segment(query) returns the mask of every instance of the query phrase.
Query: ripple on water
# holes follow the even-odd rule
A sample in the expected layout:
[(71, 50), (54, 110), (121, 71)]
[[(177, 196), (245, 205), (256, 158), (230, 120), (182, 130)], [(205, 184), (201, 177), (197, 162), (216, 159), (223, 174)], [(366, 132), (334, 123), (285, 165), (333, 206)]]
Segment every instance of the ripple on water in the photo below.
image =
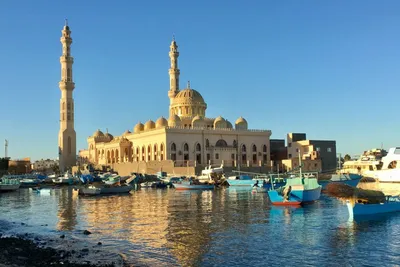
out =
[[(24, 189), (17, 192), (0, 195), (0, 220), (17, 223), (4, 223), (1, 231), (28, 231), (43, 234), (64, 232), (75, 238), (96, 243), (100, 240), (105, 248), (123, 253), (130, 263), (138, 265), (199, 266), (265, 266), (272, 261), (274, 265), (329, 266), (349, 266), (376, 265), (395, 266), (399, 262), (400, 236), (400, 215), (394, 215), (372, 221), (347, 222), (347, 208), (334, 199), (322, 196), (320, 201), (302, 208), (276, 207), (271, 206), (265, 193), (253, 193), (249, 190), (232, 188), (212, 191), (181, 192), (173, 190), (140, 190), (128, 195), (99, 197), (80, 197), (73, 194), (70, 188), (54, 189), (49, 196), (39, 195)], [(92, 231), (92, 235), (82, 237), (81, 232), (84, 228)], [(29, 226), (21, 226), (19, 222), (25, 222)]]

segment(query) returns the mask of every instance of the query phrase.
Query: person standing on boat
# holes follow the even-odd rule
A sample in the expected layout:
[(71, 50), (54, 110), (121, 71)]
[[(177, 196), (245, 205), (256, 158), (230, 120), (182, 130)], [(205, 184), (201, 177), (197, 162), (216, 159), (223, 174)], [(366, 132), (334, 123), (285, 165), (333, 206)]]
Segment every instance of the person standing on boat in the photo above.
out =
[(290, 194), (292, 189), (291, 186), (287, 186), (289, 187), (285, 187), (283, 191), (283, 196), (284, 202), (287, 202), (289, 200)]
[(254, 187), (260, 187), (258, 186), (259, 182), (257, 179), (256, 182), (253, 186)]

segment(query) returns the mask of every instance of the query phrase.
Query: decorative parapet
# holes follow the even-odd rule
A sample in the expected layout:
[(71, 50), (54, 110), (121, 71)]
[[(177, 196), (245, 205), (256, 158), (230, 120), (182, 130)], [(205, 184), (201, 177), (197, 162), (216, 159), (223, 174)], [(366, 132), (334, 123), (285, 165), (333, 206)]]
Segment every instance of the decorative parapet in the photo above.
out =
[(199, 130), (218, 131), (222, 131), (241, 132), (250, 132), (267, 133), (267, 132), (271, 133), (271, 130), (252, 129), (243, 129), (225, 128), (220, 128), (214, 129), (216, 128), (198, 127), (190, 127), (192, 128), (181, 126), (167, 126), (164, 128), (168, 129), (172, 129), (189, 130)]

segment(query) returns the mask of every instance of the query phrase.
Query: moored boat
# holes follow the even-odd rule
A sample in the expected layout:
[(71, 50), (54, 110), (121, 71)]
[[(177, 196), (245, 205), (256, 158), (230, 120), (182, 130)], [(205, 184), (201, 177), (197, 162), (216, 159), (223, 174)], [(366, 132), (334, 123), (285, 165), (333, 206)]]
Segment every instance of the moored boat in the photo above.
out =
[[(277, 190), (270, 190), (269, 189), (268, 194), (270, 200), (273, 205), (284, 206), (297, 206), (302, 204), (302, 199), (300, 199), (296, 196), (291, 194), (290, 190), (285, 192)], [(301, 190), (303, 189), (301, 185), (297, 185), (299, 186), (295, 186), (291, 187), (294, 188), (298, 187), (297, 190)]]
[(1, 178), (0, 181), (0, 192), (14, 191), (19, 189), (20, 188), (20, 184), (19, 180), (15, 179)]
[(354, 203), (354, 201), (348, 200), (346, 200), (346, 204), (349, 212), (349, 216), (350, 218), (354, 218), (360, 216), (365, 216), (372, 215), (389, 213), (396, 212), (400, 211), (400, 197), (398, 196), (386, 196), (385, 202), (374, 204), (372, 204)]
[(214, 185), (210, 184), (190, 184), (178, 183), (173, 184), (173, 185), (176, 190), (209, 190), (214, 189)]
[(362, 177), (362, 175), (356, 174), (339, 174), (337, 175), (333, 175), (331, 179), (329, 180), (319, 180), (318, 182), (322, 187), (323, 190), (325, 190), (328, 184), (331, 183), (340, 183), (348, 185), (353, 187), (357, 187), (358, 184)]

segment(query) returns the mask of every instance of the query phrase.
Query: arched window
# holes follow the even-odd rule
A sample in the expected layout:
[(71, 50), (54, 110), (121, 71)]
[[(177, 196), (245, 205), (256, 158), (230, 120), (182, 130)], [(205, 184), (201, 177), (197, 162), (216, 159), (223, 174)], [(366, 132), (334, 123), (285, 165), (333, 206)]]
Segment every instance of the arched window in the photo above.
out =
[(189, 151), (189, 147), (187, 143), (185, 143), (184, 146), (184, 151)]
[(163, 152), (164, 150), (164, 145), (162, 143), (160, 146), (160, 151)]
[(201, 151), (201, 147), (199, 143), (197, 143), (196, 147), (196, 151)]
[(235, 139), (233, 142), (233, 147), (236, 148), (237, 146), (237, 141)]
[(267, 146), (265, 145), (263, 145), (263, 152), (267, 152)]
[(209, 141), (210, 140), (206, 139), (206, 147), (209, 147)]
[(257, 152), (257, 148), (255, 144), (253, 144), (252, 149), (253, 152)]
[(171, 151), (176, 151), (176, 145), (177, 144), (173, 143), (171, 145)]
[(136, 154), (139, 155), (139, 147), (137, 147), (136, 150)]
[(218, 147), (227, 147), (228, 146), (226, 141), (222, 139), (221, 139), (217, 141), (215, 146)]
[(246, 152), (246, 147), (243, 143), (242, 148), (242, 152)]
[(157, 144), (154, 144), (154, 150), (152, 151), (157, 152)]
[(151, 147), (152, 146), (148, 145), (148, 153), (151, 153)]

